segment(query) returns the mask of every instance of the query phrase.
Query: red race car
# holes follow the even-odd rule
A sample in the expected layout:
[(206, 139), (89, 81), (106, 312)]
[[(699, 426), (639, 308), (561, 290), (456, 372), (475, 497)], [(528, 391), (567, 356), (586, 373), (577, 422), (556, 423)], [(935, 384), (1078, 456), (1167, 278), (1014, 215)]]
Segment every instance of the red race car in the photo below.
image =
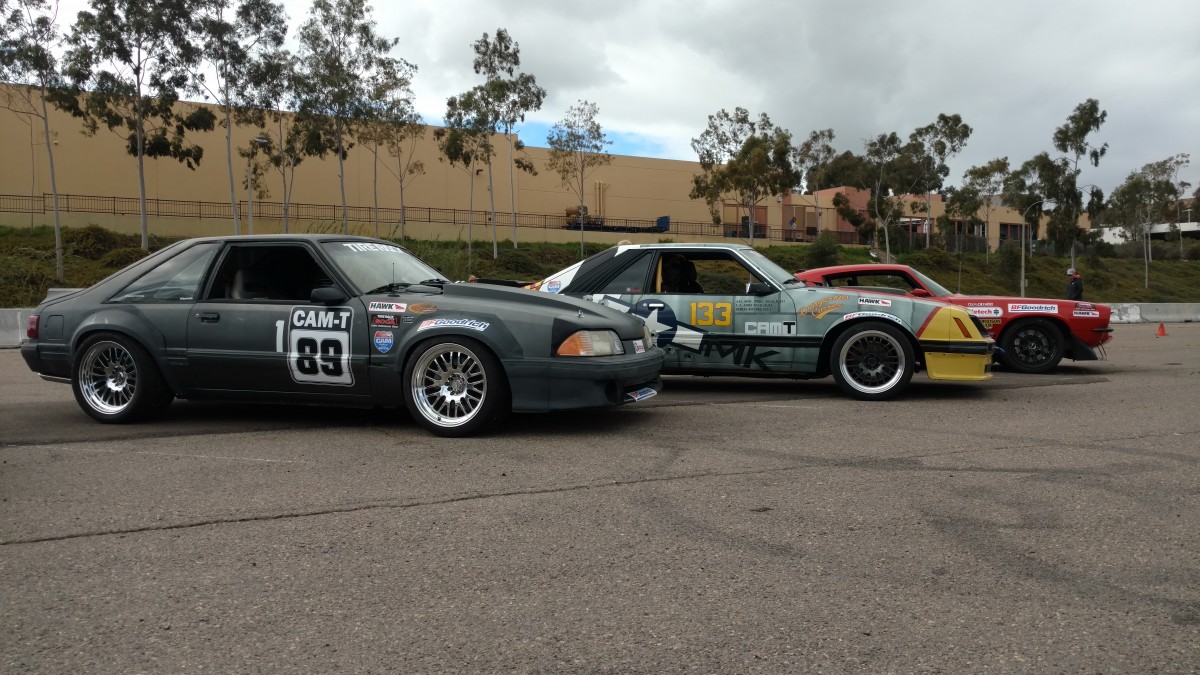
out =
[(997, 342), (997, 359), (1011, 370), (1029, 373), (1043, 373), (1053, 370), (1063, 357), (1075, 360), (1095, 360), (1105, 357), (1103, 346), (1113, 338), (1110, 326), (1111, 307), (1080, 301), (958, 294), (950, 291), (909, 266), (894, 264), (856, 264), (810, 269), (796, 273), (796, 278), (811, 286), (852, 287), (857, 290), (935, 299), (963, 307), (979, 318)]

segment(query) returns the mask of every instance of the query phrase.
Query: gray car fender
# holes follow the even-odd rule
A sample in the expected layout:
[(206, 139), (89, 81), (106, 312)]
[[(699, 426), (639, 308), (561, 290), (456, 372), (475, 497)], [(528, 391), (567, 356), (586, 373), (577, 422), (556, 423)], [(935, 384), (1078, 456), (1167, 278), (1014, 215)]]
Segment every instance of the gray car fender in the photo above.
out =
[(180, 395), (182, 390), (174, 377), (168, 363), (164, 335), (135, 306), (123, 305), (116, 305), (102, 308), (92, 313), (80, 322), (71, 337), (68, 352), (73, 371), (78, 347), (89, 335), (100, 332), (117, 333), (136, 341), (143, 346), (155, 361), (160, 373), (173, 393)]

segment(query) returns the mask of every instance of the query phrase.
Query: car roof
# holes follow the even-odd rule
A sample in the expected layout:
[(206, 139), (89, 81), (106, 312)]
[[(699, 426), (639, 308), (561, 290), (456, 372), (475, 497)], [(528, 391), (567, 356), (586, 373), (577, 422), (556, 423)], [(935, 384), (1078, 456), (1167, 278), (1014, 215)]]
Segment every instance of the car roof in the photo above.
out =
[(636, 244), (630, 244), (614, 245), (614, 248), (646, 250), (662, 250), (693, 249), (697, 248), (719, 250), (755, 250), (750, 246), (745, 244), (735, 243), (725, 243), (703, 242), (688, 243), (684, 242), (674, 242), (670, 243)]
[(353, 241), (376, 242), (397, 245), (392, 242), (377, 238), (354, 235), (323, 233), (280, 233), (272, 234), (226, 235), (192, 238), (187, 241), (223, 242), (230, 241), (247, 242), (292, 241), (307, 241), (317, 243), (332, 241)]
[(912, 269), (910, 266), (901, 264), (887, 263), (859, 263), (857, 264), (849, 264), (808, 269), (798, 273), (800, 276), (834, 274), (852, 272), (875, 271), (907, 271)]

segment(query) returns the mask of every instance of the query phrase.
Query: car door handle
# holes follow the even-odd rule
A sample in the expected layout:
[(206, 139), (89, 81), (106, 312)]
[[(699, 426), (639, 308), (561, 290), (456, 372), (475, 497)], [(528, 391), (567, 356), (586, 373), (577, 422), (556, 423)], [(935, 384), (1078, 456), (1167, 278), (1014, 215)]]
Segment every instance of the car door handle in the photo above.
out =
[(665, 308), (665, 304), (661, 302), (650, 302), (646, 305), (648, 309), (661, 309)]
[(201, 312), (197, 314), (197, 316), (201, 322), (210, 323), (214, 323), (218, 322), (220, 318), (220, 314), (215, 312)]

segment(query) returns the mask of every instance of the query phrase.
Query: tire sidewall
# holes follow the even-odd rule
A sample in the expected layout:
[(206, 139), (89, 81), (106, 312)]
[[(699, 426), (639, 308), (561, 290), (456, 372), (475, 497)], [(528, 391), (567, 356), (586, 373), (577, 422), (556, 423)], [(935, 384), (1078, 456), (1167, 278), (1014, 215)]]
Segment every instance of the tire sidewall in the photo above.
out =
[[(909, 339), (900, 329), (885, 323), (874, 321), (867, 321), (853, 325), (841, 333), (835, 341), (830, 354), (830, 369), (836, 382), (842, 391), (860, 400), (872, 401), (892, 398), (906, 389), (915, 371), (915, 354)], [(901, 377), (888, 389), (877, 392), (865, 392), (852, 385), (842, 374), (841, 354), (846, 344), (862, 333), (870, 331), (882, 332), (892, 338), (899, 346), (904, 359)]]
[[(509, 411), (508, 383), (505, 373), (499, 361), (485, 345), (473, 339), (456, 335), (443, 335), (429, 338), (417, 344), (410, 353), (402, 371), (402, 381), (405, 405), (410, 415), (420, 426), (437, 435), (447, 437), (466, 437), (481, 432), (502, 420)], [(458, 346), (473, 353), (484, 371), (485, 383), (484, 397), (479, 410), (468, 422), (455, 426), (442, 426), (424, 416), (415, 399), (413, 379), (415, 367), (429, 351), (449, 346)]]
[[(1044, 319), (1027, 319), (1013, 325), (1007, 329), (1002, 341), (1004, 356), (1003, 360), (1006, 366), (1017, 372), (1038, 374), (1051, 371), (1059, 364), (1065, 352), (1065, 346), (1062, 331), (1052, 323)], [(1051, 357), (1045, 364), (1037, 366), (1030, 366), (1023, 363), (1014, 356), (1018, 352), (1013, 346), (1018, 334), (1029, 328), (1037, 328), (1054, 344), (1054, 351)]]
[[(77, 403), (85, 413), (99, 422), (119, 424), (138, 421), (159, 412), (166, 406), (159, 401), (152, 400), (162, 388), (157, 367), (149, 353), (131, 338), (115, 333), (96, 333), (84, 339), (76, 351), (76, 358), (72, 368), (71, 386)], [(85, 365), (85, 360), (92, 348), (105, 342), (114, 344), (128, 353), (134, 364), (137, 380), (134, 394), (124, 409), (116, 413), (107, 413), (93, 407), (84, 394), (81, 383), (83, 378), (81, 372)]]

